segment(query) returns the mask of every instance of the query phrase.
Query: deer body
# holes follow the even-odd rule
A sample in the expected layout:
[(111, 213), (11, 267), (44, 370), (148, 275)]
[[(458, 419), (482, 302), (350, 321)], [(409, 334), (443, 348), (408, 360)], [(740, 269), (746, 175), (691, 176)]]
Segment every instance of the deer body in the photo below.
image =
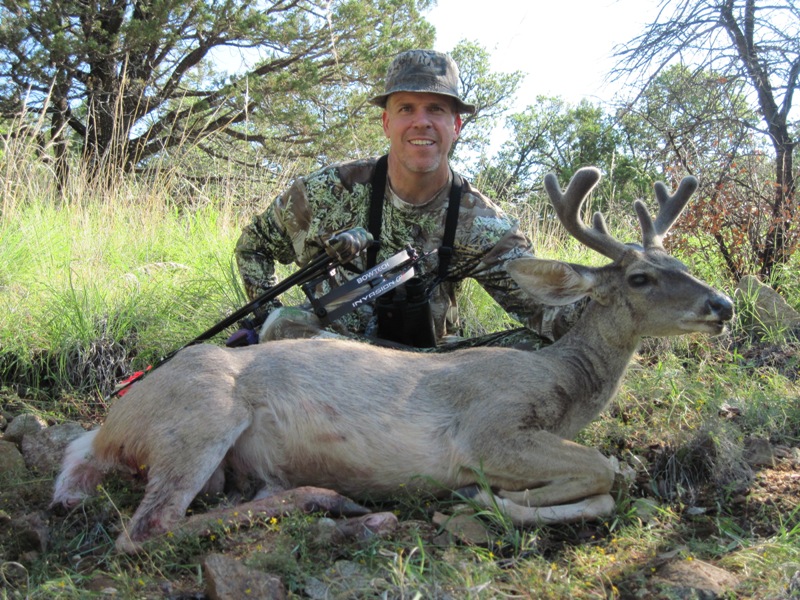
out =
[[(614, 476), (608, 461), (596, 450), (569, 441), (605, 408), (616, 392), (642, 335), (677, 335), (692, 331), (719, 333), (733, 314), (730, 300), (688, 274), (681, 263), (664, 252), (659, 242), (666, 225), (640, 216), (647, 245), (643, 251), (609, 240), (601, 221), (588, 231), (562, 211), (558, 216), (574, 236), (616, 260), (598, 269), (532, 258), (513, 260), (507, 268), (525, 291), (548, 304), (566, 304), (588, 295), (592, 298), (578, 324), (555, 344), (534, 352), (504, 348), (476, 348), (440, 354), (406, 352), (341, 340), (284, 340), (233, 350), (210, 345), (190, 346), (140, 382), (115, 403), (100, 431), (90, 432), (69, 446), (53, 501), (71, 506), (91, 492), (108, 469), (121, 467), (148, 474), (147, 492), (117, 546), (128, 551), (149, 535), (170, 529), (182, 518), (191, 500), (202, 490), (219, 490), (227, 473), (259, 481), (262, 496), (298, 486), (326, 487), (357, 499), (387, 497), (409, 490), (450, 491), (477, 483), (479, 471), (497, 495), (478, 492), (477, 501), (497, 504), (519, 523), (564, 521), (605, 516), (614, 508), (609, 492)], [(590, 169), (577, 173), (563, 199), (549, 186), (554, 203), (570, 204), (575, 213), (600, 174)]]

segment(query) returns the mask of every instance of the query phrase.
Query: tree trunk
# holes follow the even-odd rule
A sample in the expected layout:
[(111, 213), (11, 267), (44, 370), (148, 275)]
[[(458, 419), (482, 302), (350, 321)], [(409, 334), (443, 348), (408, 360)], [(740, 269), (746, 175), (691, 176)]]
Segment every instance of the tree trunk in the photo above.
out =
[(770, 276), (777, 265), (783, 264), (790, 258), (794, 236), (791, 230), (797, 214), (795, 202), (795, 184), (793, 170), (793, 151), (795, 143), (789, 138), (788, 131), (784, 126), (785, 134), (779, 138), (773, 137), (774, 146), (776, 154), (775, 173), (775, 187), (772, 211), (772, 221), (766, 237), (761, 258), (760, 274), (766, 279)]
[(69, 86), (58, 86), (53, 92), (53, 101), (54, 105), (51, 117), (51, 140), (53, 148), (56, 184), (59, 195), (63, 195), (69, 174), (67, 127), (67, 123), (69, 112), (69, 106), (66, 94)]
[(791, 226), (797, 211), (794, 204), (795, 188), (792, 167), (792, 154), (794, 146), (787, 124), (788, 104), (781, 110), (776, 100), (769, 73), (758, 55), (758, 50), (753, 38), (756, 15), (755, 0), (746, 0), (741, 27), (733, 12), (734, 0), (727, 0), (721, 7), (720, 13), (721, 21), (729, 36), (744, 67), (745, 71), (757, 94), (758, 103), (775, 150), (775, 193), (772, 208), (772, 219), (760, 257), (760, 274), (766, 279), (772, 274), (776, 265), (784, 263), (791, 255)]

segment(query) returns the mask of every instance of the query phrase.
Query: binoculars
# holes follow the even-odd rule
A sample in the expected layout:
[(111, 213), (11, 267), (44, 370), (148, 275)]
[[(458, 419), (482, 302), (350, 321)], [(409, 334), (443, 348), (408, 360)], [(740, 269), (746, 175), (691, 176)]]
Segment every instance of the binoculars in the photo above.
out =
[(430, 304), (430, 298), (422, 278), (414, 277), (405, 282), (405, 295), (400, 288), (391, 291), (378, 298), (375, 305), (377, 316), (377, 334), (379, 338), (418, 348), (431, 348), (436, 346), (436, 338), (433, 319)]

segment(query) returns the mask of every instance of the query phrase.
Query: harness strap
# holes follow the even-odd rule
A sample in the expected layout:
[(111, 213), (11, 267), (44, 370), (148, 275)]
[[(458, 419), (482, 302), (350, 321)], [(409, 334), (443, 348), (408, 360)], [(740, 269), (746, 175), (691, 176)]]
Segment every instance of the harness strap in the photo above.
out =
[(382, 225), (382, 211), (388, 173), (388, 155), (383, 155), (378, 160), (373, 175), (371, 183), (371, 192), (368, 225), (368, 231), (373, 235), (373, 243), (367, 250), (367, 269), (370, 269), (377, 264), (377, 255), (381, 244), (380, 237)]
[[(388, 172), (388, 155), (383, 155), (378, 160), (372, 177), (369, 215), (368, 222), (368, 231), (372, 234), (374, 242), (367, 250), (367, 268), (373, 268), (377, 262), (377, 256), (380, 246), (380, 236), (382, 224), (382, 215)], [(441, 281), (447, 274), (453, 253), (463, 184), (461, 177), (453, 172), (453, 180), (450, 190), (442, 244), (438, 251), (439, 261), (438, 276)]]
[(455, 236), (458, 222), (458, 217), (462, 191), (462, 180), (458, 174), (453, 173), (453, 181), (450, 192), (444, 232), (441, 246), (438, 251), (439, 263), (438, 276), (440, 280), (445, 280), (454, 251)]

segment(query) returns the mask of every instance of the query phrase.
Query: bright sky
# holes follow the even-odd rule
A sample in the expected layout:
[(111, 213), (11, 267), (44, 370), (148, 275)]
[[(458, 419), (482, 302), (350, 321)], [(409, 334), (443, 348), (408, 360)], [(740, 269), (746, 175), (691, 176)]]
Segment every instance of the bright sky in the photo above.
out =
[(613, 47), (628, 41), (644, 31), (644, 26), (656, 17), (658, 0), (438, 0), (438, 4), (426, 17), (437, 28), (436, 50), (449, 51), (461, 40), (476, 41), (490, 53), (493, 72), (521, 71), (527, 75), (517, 95), (515, 110), (520, 110), (533, 103), (537, 95), (560, 96), (573, 104), (585, 97), (592, 101), (610, 101), (616, 89), (602, 81), (614, 65)]

